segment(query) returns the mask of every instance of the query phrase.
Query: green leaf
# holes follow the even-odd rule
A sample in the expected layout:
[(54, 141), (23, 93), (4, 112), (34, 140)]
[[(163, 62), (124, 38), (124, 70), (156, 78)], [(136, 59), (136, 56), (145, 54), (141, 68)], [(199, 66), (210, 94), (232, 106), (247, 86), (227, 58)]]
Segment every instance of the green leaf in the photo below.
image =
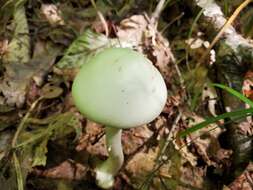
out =
[(57, 63), (57, 67), (62, 68), (78, 68), (83, 64), (86, 62), (93, 56), (97, 53), (110, 45), (110, 41), (106, 36), (102, 34), (98, 34), (89, 30), (87, 30), (73, 42), (64, 54), (64, 57)]
[(210, 124), (214, 123), (222, 119), (233, 117), (237, 117), (253, 115), (253, 108), (248, 108), (250, 109), (245, 109), (232, 112), (225, 113), (220, 115), (216, 117), (208, 118), (204, 121), (189, 128), (179, 133), (179, 137), (184, 137), (188, 135), (209, 125)]
[(35, 152), (32, 165), (33, 167), (36, 166), (45, 166), (46, 164), (47, 158), (46, 154), (48, 150), (47, 148), (47, 144), (49, 139), (49, 136), (46, 136), (37, 146), (36, 144), (35, 151)]
[(224, 90), (225, 90), (231, 94), (235, 96), (242, 101), (247, 104), (251, 106), (249, 107), (252, 107), (253, 109), (253, 101), (252, 101), (239, 92), (231, 88), (221, 84), (210, 84), (213, 86), (218, 87)]
[[(56, 117), (49, 117), (51, 118), (46, 120), (51, 122), (46, 126), (37, 126), (37, 128), (31, 131), (22, 131), (19, 137), (19, 143), (21, 140), (21, 143), (14, 147), (14, 150), (12, 159), (16, 173), (17, 179), (18, 190), (23, 190), (24, 182), (28, 174), (32, 169), (32, 167), (37, 166), (45, 166), (47, 161), (47, 145), (49, 140), (55, 140), (64, 137), (70, 133), (74, 131), (74, 126), (70, 126), (73, 124), (73, 118), (76, 116), (71, 112), (65, 112), (67, 113), (60, 114)], [(1, 181), (1, 174), (0, 179)]]
[[(14, 147), (15, 151), (13, 157), (15, 164), (15, 168), (18, 178), (18, 185), (20, 189), (21, 187), (22, 183), (20, 175), (21, 177), (22, 175), (25, 180), (29, 171), (35, 166), (45, 166), (47, 162), (47, 146), (49, 140), (55, 140), (61, 138), (63, 138), (70, 133), (74, 132), (74, 127), (73, 124), (77, 123), (72, 121), (76, 121), (75, 115), (71, 112), (67, 112), (54, 117), (50, 116), (50, 119), (46, 120), (50, 122), (47, 126), (37, 126), (37, 128), (31, 131), (22, 131), (19, 137), (19, 143)], [(20, 169), (20, 165), (22, 166)]]
[(221, 84), (210, 84), (213, 86), (218, 87), (224, 90), (233, 95), (245, 103), (249, 105), (250, 105), (251, 108), (232, 112), (225, 113), (220, 115), (219, 116), (206, 119), (205, 121), (195, 125), (194, 126), (187, 129), (182, 132), (179, 133), (179, 137), (183, 137), (187, 135), (205, 127), (222, 119), (236, 117), (241, 117), (251, 115), (253, 114), (253, 101), (252, 101), (239, 92), (231, 88)]
[(45, 138), (47, 138), (49, 135), (49, 139), (54, 140), (65, 136), (74, 130), (74, 126), (72, 126), (74, 114), (70, 112), (66, 112), (66, 113), (58, 115), (48, 126), (49, 127), (38, 128), (35, 130), (28, 132), (23, 132), (23, 134), (21, 134), (20, 139), (24, 139), (20, 143), (15, 146), (15, 148), (17, 148), (25, 146), (30, 144), (32, 145), (39, 142)]

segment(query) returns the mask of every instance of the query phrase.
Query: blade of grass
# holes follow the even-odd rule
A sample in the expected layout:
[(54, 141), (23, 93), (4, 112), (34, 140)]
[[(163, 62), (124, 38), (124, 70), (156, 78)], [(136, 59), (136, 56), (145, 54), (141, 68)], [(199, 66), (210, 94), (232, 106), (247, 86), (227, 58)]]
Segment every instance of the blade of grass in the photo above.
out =
[(22, 172), (21, 168), (20, 163), (15, 152), (13, 154), (13, 159), (16, 173), (18, 188), (18, 190), (24, 190), (24, 185)]
[(228, 118), (232, 117), (245, 116), (245, 117), (251, 114), (253, 114), (253, 108), (248, 108), (250, 109), (245, 109), (232, 112), (225, 113), (220, 115), (216, 117), (208, 118), (204, 121), (189, 128), (179, 133), (179, 137), (183, 137), (187, 136), (187, 135), (205, 127), (210, 124), (214, 123), (222, 119)]
[(194, 30), (194, 28), (196, 25), (201, 16), (204, 11), (204, 9), (201, 9), (197, 15), (194, 19), (188, 34), (188, 39), (191, 38), (193, 30)]
[[(239, 115), (241, 116), (237, 116), (232, 119), (234, 119), (233, 121), (231, 120), (227, 121), (220, 125), (218, 125), (214, 127), (209, 130), (206, 131), (206, 133), (208, 133), (214, 130), (219, 127), (224, 127), (224, 126), (229, 124), (237, 120), (239, 120), (245, 118), (245, 116), (243, 115)], [(191, 144), (197, 139), (204, 135), (204, 133), (200, 135), (199, 135), (196, 137), (192, 139), (184, 145), (179, 148), (179, 152), (183, 147), (189, 146)], [(252, 116), (253, 114), (253, 113), (248, 114), (250, 115), (246, 115), (248, 116)]]
[(247, 104), (251, 107), (253, 108), (253, 101), (252, 101), (239, 92), (231, 88), (221, 84), (219, 84), (213, 83), (215, 84), (211, 84), (211, 85), (222, 89), (225, 90), (231, 94), (235, 96), (242, 101)]

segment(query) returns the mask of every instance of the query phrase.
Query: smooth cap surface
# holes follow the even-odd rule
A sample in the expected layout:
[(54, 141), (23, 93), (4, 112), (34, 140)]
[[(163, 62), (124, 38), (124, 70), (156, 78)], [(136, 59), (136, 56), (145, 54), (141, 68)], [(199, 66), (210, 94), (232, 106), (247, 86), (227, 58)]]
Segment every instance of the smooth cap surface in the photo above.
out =
[(72, 93), (75, 104), (84, 115), (89, 119), (102, 124), (122, 128), (129, 128), (138, 126), (149, 122), (156, 118), (161, 112), (166, 102), (167, 96), (167, 91), (165, 83), (160, 73), (152, 64), (149, 60), (139, 53), (127, 48), (109, 48), (95, 55), (89, 62), (84, 64), (75, 78), (72, 89)]

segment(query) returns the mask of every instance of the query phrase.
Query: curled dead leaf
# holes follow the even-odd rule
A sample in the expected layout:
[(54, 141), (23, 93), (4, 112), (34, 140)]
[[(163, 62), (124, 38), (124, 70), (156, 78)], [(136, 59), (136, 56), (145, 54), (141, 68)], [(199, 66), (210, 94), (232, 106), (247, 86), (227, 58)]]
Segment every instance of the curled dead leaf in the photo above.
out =
[(63, 89), (57, 86), (53, 86), (49, 83), (48, 83), (41, 89), (41, 93), (43, 94), (41, 94), (43, 98), (47, 99), (51, 99), (59, 97), (63, 92)]

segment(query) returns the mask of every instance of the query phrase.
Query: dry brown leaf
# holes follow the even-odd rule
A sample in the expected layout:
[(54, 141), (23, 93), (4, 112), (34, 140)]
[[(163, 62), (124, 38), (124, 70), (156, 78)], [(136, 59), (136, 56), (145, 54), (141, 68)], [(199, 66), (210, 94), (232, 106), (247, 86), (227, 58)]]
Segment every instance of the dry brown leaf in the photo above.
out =
[(43, 14), (50, 24), (55, 25), (55, 24), (64, 25), (64, 21), (62, 17), (61, 16), (60, 11), (56, 5), (54, 4), (42, 4), (41, 9), (42, 14)]
[[(181, 177), (180, 179), (184, 184), (191, 185), (191, 186), (196, 188), (203, 189), (203, 185), (205, 173), (206, 173), (205, 169), (196, 167), (186, 166), (181, 168)], [(186, 188), (179, 188), (176, 190), (183, 190)]]
[(154, 42), (151, 44), (153, 38), (150, 38), (150, 46), (153, 57), (152, 59), (154, 64), (156, 65), (162, 74), (167, 84), (170, 84), (171, 82), (172, 77), (175, 73), (175, 69), (174, 68), (170, 63), (175, 62), (175, 59), (169, 47), (169, 43), (161, 34), (157, 32), (156, 35), (155, 42)]
[(143, 126), (142, 126), (130, 129), (131, 130), (125, 130), (123, 131), (122, 140), (123, 145), (124, 153), (128, 155), (134, 152), (141, 146), (152, 136), (153, 132), (149, 130), (147, 126), (145, 125)]
[[(76, 145), (76, 150), (79, 151), (88, 149), (92, 152), (93, 152), (91, 148), (91, 147), (95, 146), (92, 144), (99, 143), (99, 140), (97, 143), (96, 140), (97, 136), (103, 132), (103, 130), (100, 124), (98, 124), (89, 120), (86, 120), (85, 133), (80, 137), (77, 147)], [(104, 142), (103, 145), (101, 146), (104, 146)]]
[(238, 125), (238, 130), (239, 130), (241, 134), (252, 136), (253, 135), (253, 131), (252, 122), (244, 121), (242, 123), (241, 121)]
[(155, 66), (159, 69), (167, 83), (170, 84), (171, 82), (171, 78), (173, 75), (175, 69), (172, 69), (172, 67), (169, 67), (169, 63), (175, 61), (174, 57), (169, 47), (169, 43), (167, 39), (166, 39), (157, 31), (156, 26), (153, 25), (147, 15), (134, 15), (129, 18), (123, 20), (117, 28), (117, 36), (119, 40), (123, 47), (134, 47), (139, 51), (146, 54), (152, 61)]
[[(177, 149), (180, 149), (180, 153), (184, 159), (188, 160), (191, 164), (192, 166), (196, 166), (196, 162), (198, 157), (200, 157), (205, 161), (207, 165), (219, 166), (220, 163), (225, 162), (225, 160), (233, 153), (229, 150), (226, 150), (221, 148), (218, 140), (218, 136), (223, 132), (223, 130), (215, 124), (212, 124), (195, 132), (186, 137), (186, 141), (179, 139), (180, 140), (174, 142)], [(184, 112), (183, 121), (189, 120), (189, 123), (186, 125), (189, 127), (201, 122), (205, 120), (201, 117), (196, 115), (196, 114), (188, 112)], [(187, 145), (191, 144), (194, 149), (190, 149)], [(180, 127), (177, 128), (180, 129)]]
[[(82, 137), (80, 137), (78, 145), (76, 146), (76, 150), (78, 151), (85, 150), (89, 152), (90, 154), (94, 155), (98, 155), (107, 156), (108, 154), (106, 148), (105, 137), (103, 134), (103, 129), (100, 124), (87, 120), (87, 123), (85, 127), (85, 132)], [(137, 127), (129, 130), (123, 130), (122, 138), (122, 142), (125, 155), (126, 154), (130, 154), (133, 152), (151, 137), (153, 133), (148, 128), (145, 124), (144, 126)], [(102, 138), (101, 135), (103, 135), (104, 136)]]
[(86, 151), (92, 155), (103, 156), (108, 156), (108, 152), (106, 147), (105, 136), (104, 136), (98, 140), (95, 144), (91, 144), (89, 141), (89, 143), (86, 150), (88, 150)]
[[(198, 153), (207, 164), (208, 165), (216, 165), (216, 163), (209, 157), (211, 157), (215, 156), (217, 152), (220, 148), (218, 140), (218, 136), (224, 131), (219, 127), (218, 127), (214, 124), (212, 124), (199, 130), (189, 136), (189, 140), (193, 140), (193, 145), (195, 146)], [(194, 114), (190, 117), (195, 121), (190, 122), (189, 125), (192, 126), (196, 124), (204, 121), (204, 119)]]
[(76, 180), (80, 180), (86, 175), (87, 169), (86, 167), (79, 163), (77, 163), (71, 160), (68, 160), (63, 162), (57, 166), (54, 167), (46, 170), (45, 171), (41, 171), (37, 170), (35, 173), (39, 174), (39, 175), (44, 177), (57, 179)]
[(244, 172), (238, 177), (237, 178), (233, 183), (229, 185), (230, 190), (252, 190), (253, 188), (253, 163), (250, 163)]
[[(129, 18), (122, 20), (120, 24), (117, 28), (117, 36), (122, 44), (122, 42), (125, 42), (130, 43), (132, 47), (139, 47), (142, 43), (144, 32), (146, 31), (148, 23), (146, 19), (143, 15), (134, 15)], [(124, 43), (123, 44), (124, 46)]]
[(126, 167), (126, 171), (130, 174), (129, 177), (133, 179), (146, 177), (145, 176), (153, 170), (155, 164), (155, 160), (157, 157), (159, 149), (158, 148), (154, 149), (149, 149), (148, 153), (140, 152), (134, 155), (134, 157), (127, 163)]

